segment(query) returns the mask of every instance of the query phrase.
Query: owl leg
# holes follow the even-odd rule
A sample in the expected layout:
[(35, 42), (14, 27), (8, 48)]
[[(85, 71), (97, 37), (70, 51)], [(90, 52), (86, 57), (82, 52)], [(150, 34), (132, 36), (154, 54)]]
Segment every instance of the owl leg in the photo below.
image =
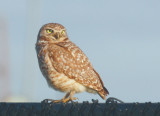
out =
[(75, 93), (75, 91), (71, 91), (70, 96), (70, 101), (77, 100), (77, 98), (75, 97), (73, 97)]
[(68, 96), (67, 98), (63, 99), (63, 103), (69, 102), (70, 101), (77, 100), (77, 98), (75, 97), (73, 97), (75, 93), (74, 91), (71, 91)]
[(61, 102), (66, 103), (70, 101), (77, 100), (77, 98), (72, 96), (76, 93), (73, 91), (69, 92), (62, 98), (64, 99), (58, 100), (52, 100), (53, 103), (57, 103)]
[(68, 98), (70, 96), (70, 92), (68, 92), (62, 99), (58, 100), (50, 100), (51, 102), (56, 103), (62, 102), (65, 103), (68, 101), (69, 101)]

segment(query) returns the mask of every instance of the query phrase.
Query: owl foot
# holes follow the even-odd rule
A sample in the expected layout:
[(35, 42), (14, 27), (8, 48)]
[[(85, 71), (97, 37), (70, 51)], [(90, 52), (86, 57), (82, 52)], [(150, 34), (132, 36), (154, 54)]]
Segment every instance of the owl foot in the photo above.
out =
[(59, 100), (53, 100), (50, 102), (54, 103), (58, 103), (63, 102), (63, 99)]
[(67, 98), (59, 100), (49, 100), (53, 103), (58, 103), (63, 102), (61, 103), (66, 103), (70, 101), (77, 100), (77, 98), (75, 97), (73, 98)]
[(77, 98), (75, 97), (73, 98), (67, 98), (62, 100), (63, 103), (66, 103), (70, 101), (77, 100)]
[(60, 100), (57, 100), (47, 99), (47, 101), (51, 101), (53, 103), (58, 103), (63, 102), (61, 103), (66, 103), (70, 101), (72, 102), (74, 100), (78, 100), (76, 99), (78, 98), (74, 97), (73, 96), (75, 92), (73, 91), (69, 92)]

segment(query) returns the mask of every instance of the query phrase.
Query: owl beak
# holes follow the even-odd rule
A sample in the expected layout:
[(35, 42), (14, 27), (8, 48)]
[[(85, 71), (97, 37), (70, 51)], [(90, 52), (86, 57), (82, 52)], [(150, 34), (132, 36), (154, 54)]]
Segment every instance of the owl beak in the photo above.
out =
[(60, 37), (60, 33), (56, 33), (55, 36), (56, 39), (59, 39)]

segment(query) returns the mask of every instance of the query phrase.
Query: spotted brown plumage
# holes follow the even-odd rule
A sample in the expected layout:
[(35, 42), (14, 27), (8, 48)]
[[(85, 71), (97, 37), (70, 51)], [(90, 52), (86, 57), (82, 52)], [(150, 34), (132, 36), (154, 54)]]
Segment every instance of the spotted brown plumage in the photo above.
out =
[(65, 97), (61, 100), (56, 100), (52, 102), (67, 102), (71, 100), (75, 100), (77, 98), (73, 98), (74, 93), (77, 93), (85, 91), (92, 93), (98, 93), (104, 100), (109, 93), (107, 89), (105, 88), (103, 83), (99, 75), (94, 69), (86, 55), (82, 52), (82, 50), (69, 40), (65, 28), (60, 24), (54, 23), (50, 23), (45, 25), (40, 29), (36, 45), (36, 49), (40, 68), (44, 77), (45, 77), (49, 85), (50, 86), (56, 90), (62, 91), (67, 93)]

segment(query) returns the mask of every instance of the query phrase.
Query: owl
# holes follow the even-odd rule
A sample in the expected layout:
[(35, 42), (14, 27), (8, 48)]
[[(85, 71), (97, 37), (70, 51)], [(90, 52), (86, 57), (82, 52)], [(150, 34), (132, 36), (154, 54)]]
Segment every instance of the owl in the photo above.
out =
[(103, 83), (99, 75), (95, 70), (87, 57), (79, 47), (69, 40), (65, 27), (63, 25), (56, 23), (48, 23), (41, 27), (41, 28), (38, 35), (36, 45), (36, 50), (40, 69), (43, 75), (47, 81), (48, 85), (54, 89), (63, 92), (67, 93), (66, 94), (62, 99), (58, 100), (53, 100), (51, 101), (55, 103), (57, 102), (61, 102), (65, 103), (77, 99), (74, 95), (76, 93), (84, 92), (85, 91), (91, 93), (97, 93), (99, 94), (101, 98), (105, 100), (107, 95), (109, 94), (108, 90), (105, 88)]

